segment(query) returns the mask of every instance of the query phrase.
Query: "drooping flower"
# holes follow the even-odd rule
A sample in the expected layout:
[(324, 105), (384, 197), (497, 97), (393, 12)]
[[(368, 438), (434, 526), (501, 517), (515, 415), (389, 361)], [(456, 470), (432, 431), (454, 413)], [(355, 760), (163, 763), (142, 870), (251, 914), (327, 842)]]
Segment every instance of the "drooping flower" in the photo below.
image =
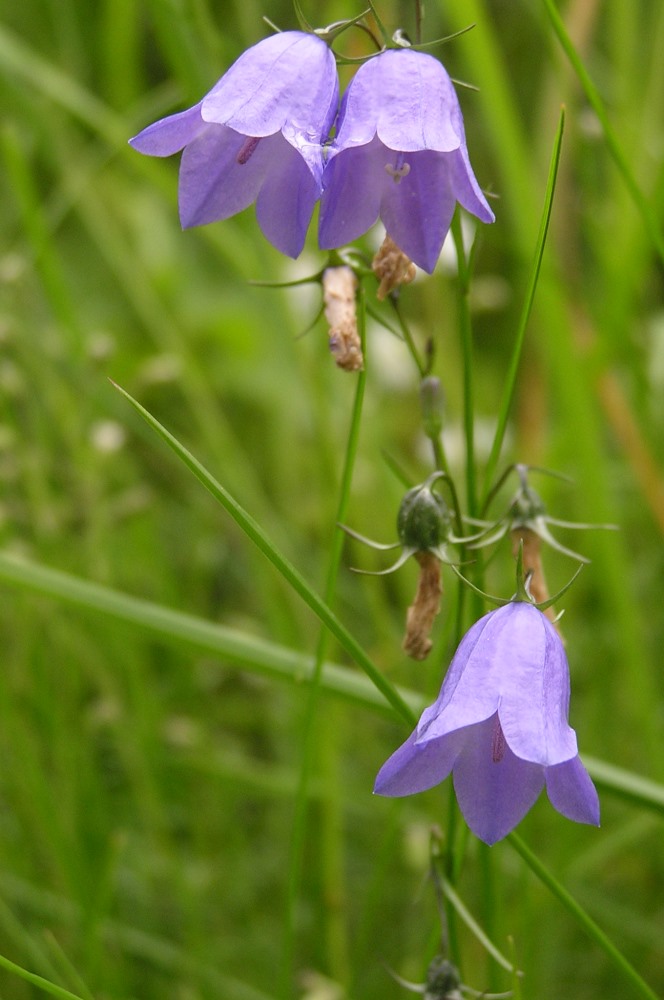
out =
[(255, 202), (258, 221), (263, 234), (279, 251), (296, 258), (302, 249), (314, 206), (321, 192), (323, 162), (322, 145), (327, 138), (338, 108), (338, 80), (334, 56), (325, 41), (312, 34), (292, 30), (268, 37), (244, 52), (200, 102), (187, 110), (155, 122), (129, 141), (140, 153), (166, 157), (183, 149), (179, 180), (180, 219), (184, 228), (227, 219)]
[(483, 841), (492, 845), (512, 830), (533, 805), (545, 786), (552, 805), (564, 816), (578, 822), (599, 825), (599, 803), (596, 790), (578, 755), (576, 734), (568, 723), (570, 683), (568, 663), (560, 637), (543, 613), (525, 601), (515, 601), (488, 613), (468, 631), (456, 652), (435, 703), (424, 711), (415, 731), (381, 768), (373, 791), (385, 796), (405, 796), (429, 789), (452, 773), (459, 806), (470, 828)]
[(483, 222), (494, 222), (494, 216), (476, 180), (469, 161), (461, 112), (452, 81), (440, 62), (430, 55), (410, 49), (387, 50), (362, 64), (345, 92), (339, 116), (336, 136), (330, 148), (324, 173), (319, 232), (320, 247), (335, 248), (361, 237), (380, 217), (389, 235), (404, 254), (429, 273), (433, 271), (452, 220), (457, 201)]

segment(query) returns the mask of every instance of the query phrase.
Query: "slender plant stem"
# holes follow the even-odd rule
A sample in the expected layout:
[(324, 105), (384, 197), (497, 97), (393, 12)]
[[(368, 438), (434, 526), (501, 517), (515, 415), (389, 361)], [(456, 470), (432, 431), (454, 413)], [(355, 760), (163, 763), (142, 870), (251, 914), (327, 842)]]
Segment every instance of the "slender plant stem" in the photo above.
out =
[[(318, 733), (317, 719), (323, 669), (330, 634), (326, 628), (322, 628), (318, 640), (311, 683), (308, 694), (302, 743), (301, 765), (293, 824), (289, 872), (285, 937), (282, 955), (282, 996), (289, 997), (292, 992), (292, 970), (296, 929), (296, 908), (301, 876), (303, 851), (307, 833), (308, 795), (316, 750), (315, 740)], [(358, 376), (335, 519), (337, 526), (345, 521), (350, 497), (353, 472), (357, 453), (367, 372), (363, 369)], [(340, 527), (335, 527), (328, 567), (324, 595), (325, 604), (330, 608), (334, 602), (345, 536)], [(332, 970), (337, 981), (347, 978), (343, 971), (347, 968), (343, 931), (337, 926), (333, 937), (338, 945), (332, 950), (336, 959)], [(361, 284), (358, 293), (358, 325), (363, 353), (366, 358), (366, 318), (364, 292)], [(328, 769), (334, 765), (329, 746), (325, 758)], [(332, 739), (332, 733), (329, 728), (323, 738)], [(332, 797), (328, 808), (337, 809)], [(337, 828), (333, 817), (329, 818), (332, 827)]]
[(424, 13), (422, 0), (415, 0), (415, 32), (416, 44), (420, 45), (422, 42), (422, 25)]
[(472, 330), (468, 300), (469, 284), (469, 269), (464, 247), (460, 215), (458, 209), (453, 220), (451, 230), (456, 249), (458, 268), (457, 286), (459, 329), (460, 334), (463, 370), (463, 411), (464, 433), (466, 448), (466, 502), (468, 513), (472, 517), (476, 516), (477, 501), (476, 496), (476, 473), (474, 443), (474, 400)]
[(421, 379), (427, 375), (427, 366), (420, 356), (418, 352), (408, 325), (403, 316), (399, 302), (392, 296), (390, 296), (390, 301), (399, 325), (400, 330), (405, 343), (418, 370)]
[(608, 149), (623, 179), (627, 189), (642, 219), (653, 245), (664, 263), (664, 238), (656, 212), (645, 197), (632, 172), (629, 162), (622, 149), (610, 122), (600, 95), (573, 44), (553, 0), (542, 0), (555, 33), (580, 82), (585, 94), (601, 125)]
[(589, 936), (601, 947), (624, 976), (635, 988), (639, 995), (650, 1000), (658, 1000), (657, 996), (608, 937), (565, 888), (549, 871), (521, 839), (518, 835), (513, 832), (507, 838), (532, 871), (549, 890), (575, 918)]
[(563, 137), (566, 110), (562, 107), (553, 147), (544, 203), (536, 245), (534, 259), (524, 303), (505, 381), (502, 401), (498, 413), (498, 419), (495, 436), (485, 473), (482, 508), (491, 490), (504, 439), (508, 419), (514, 396), (517, 377), (527, 328), (536, 292), (551, 215)]
[(371, 679), (400, 717), (411, 726), (415, 721), (414, 714), (391, 683), (374, 665), (359, 644), (320, 597), (310, 586), (298, 571), (274, 545), (257, 522), (184, 446), (147, 410), (124, 389), (113, 383), (118, 390), (224, 508), (248, 537), (275, 567), (282, 576), (336, 638), (349, 655)]
[(0, 967), (13, 974), (25, 980), (44, 992), (62, 1000), (82, 1000), (81, 997), (51, 982), (36, 974), (30, 972), (6, 958), (0, 955)]

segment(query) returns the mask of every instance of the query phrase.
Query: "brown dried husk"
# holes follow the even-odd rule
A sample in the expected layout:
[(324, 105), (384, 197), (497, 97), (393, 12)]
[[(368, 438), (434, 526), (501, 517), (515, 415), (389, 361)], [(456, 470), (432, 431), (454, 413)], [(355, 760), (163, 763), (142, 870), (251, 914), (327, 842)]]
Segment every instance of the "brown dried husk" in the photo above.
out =
[(442, 594), (442, 578), (440, 561), (431, 552), (415, 552), (415, 556), (420, 566), (420, 571), (415, 599), (407, 611), (406, 632), (402, 645), (403, 650), (413, 659), (423, 660), (428, 656), (433, 644), (430, 637), (434, 621), (440, 609)]
[(329, 328), (329, 346), (337, 366), (346, 371), (357, 371), (363, 369), (363, 357), (356, 316), (356, 297), (357, 279), (351, 268), (346, 266), (325, 269), (322, 280), (324, 309)]

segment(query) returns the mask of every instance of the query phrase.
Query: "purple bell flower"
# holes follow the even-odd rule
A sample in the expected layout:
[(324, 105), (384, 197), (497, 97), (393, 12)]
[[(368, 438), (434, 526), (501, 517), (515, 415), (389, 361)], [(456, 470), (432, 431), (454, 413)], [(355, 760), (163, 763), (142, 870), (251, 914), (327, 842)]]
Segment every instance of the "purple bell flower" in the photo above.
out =
[(257, 219), (264, 236), (280, 251), (295, 258), (301, 252), (316, 200), (320, 197), (323, 165), (322, 144), (326, 141), (338, 108), (338, 80), (334, 56), (325, 42), (314, 35), (291, 30), (268, 37), (243, 53), (198, 105), (155, 122), (129, 141), (141, 153), (166, 157), (183, 149), (179, 179), (179, 210), (183, 229), (228, 218), (256, 202)]
[(568, 724), (570, 684), (568, 663), (562, 642), (552, 623), (534, 605), (519, 601), (502, 606), (481, 618), (465, 635), (452, 661), (436, 702), (424, 711), (413, 735), (382, 765), (373, 791), (385, 796), (404, 796), (430, 789), (452, 773), (459, 807), (472, 831), (487, 844), (493, 844), (512, 830), (532, 807), (545, 784), (551, 804), (564, 816), (578, 822), (599, 825), (599, 800), (593, 784), (578, 755), (576, 735)]
[(326, 250), (348, 244), (366, 232), (380, 216), (389, 236), (408, 257), (430, 274), (434, 269), (451, 223), (457, 201), (483, 222), (494, 222), (494, 216), (477, 182), (469, 162), (461, 111), (451, 79), (438, 59), (413, 49), (387, 50), (364, 63), (353, 78), (343, 98), (335, 139), (331, 146), (323, 177), (324, 191), (321, 202), (319, 244)]

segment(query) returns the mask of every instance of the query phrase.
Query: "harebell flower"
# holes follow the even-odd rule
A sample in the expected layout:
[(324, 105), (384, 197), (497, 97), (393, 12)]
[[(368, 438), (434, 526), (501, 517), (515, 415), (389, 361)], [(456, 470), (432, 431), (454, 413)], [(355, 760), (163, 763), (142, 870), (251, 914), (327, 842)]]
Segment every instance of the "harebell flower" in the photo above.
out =
[(157, 121), (129, 141), (141, 153), (164, 157), (183, 150), (179, 180), (179, 214), (184, 229), (231, 217), (255, 202), (258, 222), (265, 237), (282, 253), (296, 258), (303, 248), (306, 232), (322, 188), (323, 148), (338, 109), (338, 79), (334, 56), (326, 43), (315, 35), (289, 30), (264, 39), (243, 53), (202, 100), (189, 109)]
[(408, 49), (393, 49), (374, 56), (360, 67), (344, 94), (335, 137), (330, 147), (323, 178), (319, 234), (320, 248), (337, 248), (363, 235), (380, 217), (388, 235), (405, 255), (429, 273), (433, 271), (449, 229), (457, 202), (483, 222), (494, 222), (494, 216), (476, 180), (469, 161), (461, 111), (451, 78), (438, 60), (422, 52)]
[(388, 796), (405, 796), (431, 788), (452, 773), (459, 806), (472, 832), (489, 845), (508, 834), (531, 808), (545, 786), (552, 805), (564, 816), (578, 822), (599, 825), (599, 803), (596, 790), (578, 755), (576, 734), (568, 723), (570, 685), (568, 664), (564, 648), (556, 629), (539, 609), (526, 601), (513, 601), (485, 615), (471, 627), (459, 645), (435, 703), (425, 710), (412, 736), (385, 762), (376, 779), (374, 792)]

